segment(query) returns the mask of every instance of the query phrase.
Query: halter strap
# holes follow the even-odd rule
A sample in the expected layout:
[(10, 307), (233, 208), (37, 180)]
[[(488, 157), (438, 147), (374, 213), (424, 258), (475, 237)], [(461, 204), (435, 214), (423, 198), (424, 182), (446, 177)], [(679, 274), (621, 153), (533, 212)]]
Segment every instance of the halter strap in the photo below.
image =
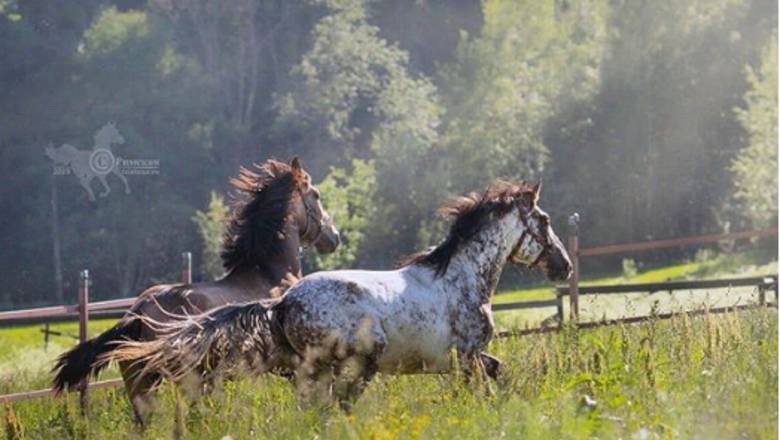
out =
[(303, 234), (302, 236), (304, 239), (310, 235), (310, 231), (312, 220), (316, 222), (318, 227), (316, 235), (306, 243), (302, 244), (302, 247), (307, 247), (317, 242), (324, 232), (323, 230), (324, 220), (323, 218), (320, 218), (318, 222), (312, 211), (313, 211), (307, 203), (303, 193), (299, 188), (298, 190), (299, 194), (304, 207), (306, 221)]
[(527, 236), (530, 236), (542, 246), (542, 249), (539, 253), (529, 265), (528, 267), (534, 268), (549, 251), (551, 246), (547, 237), (541, 236), (529, 228), (525, 215), (521, 215), (520, 220), (523, 225), (524, 229), (516, 245), (514, 246), (510, 255), (515, 255), (523, 244)]

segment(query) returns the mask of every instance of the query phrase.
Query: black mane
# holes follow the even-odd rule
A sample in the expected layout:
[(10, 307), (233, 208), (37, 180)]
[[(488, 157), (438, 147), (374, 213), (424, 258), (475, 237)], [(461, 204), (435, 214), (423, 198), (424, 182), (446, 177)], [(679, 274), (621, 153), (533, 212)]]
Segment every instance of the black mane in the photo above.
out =
[(246, 265), (254, 265), (263, 260), (279, 254), (284, 237), (284, 225), (288, 214), (290, 201), (295, 187), (295, 181), (290, 165), (273, 160), (269, 160), (262, 164), (254, 164), (255, 171), (241, 167), (238, 177), (231, 179), (231, 184), (239, 193), (236, 204), (225, 231), (221, 256), (223, 267), (227, 271)]
[(493, 183), (482, 193), (473, 192), (463, 197), (459, 197), (444, 205), (439, 211), (444, 217), (454, 219), (446, 239), (433, 249), (413, 254), (402, 261), (400, 265), (405, 266), (413, 264), (418, 264), (430, 267), (434, 270), (437, 276), (443, 275), (446, 271), (453, 256), (480, 231), (493, 217), (505, 215), (522, 200), (533, 200), (533, 189), (531, 185), (525, 182), (511, 182), (499, 180)]

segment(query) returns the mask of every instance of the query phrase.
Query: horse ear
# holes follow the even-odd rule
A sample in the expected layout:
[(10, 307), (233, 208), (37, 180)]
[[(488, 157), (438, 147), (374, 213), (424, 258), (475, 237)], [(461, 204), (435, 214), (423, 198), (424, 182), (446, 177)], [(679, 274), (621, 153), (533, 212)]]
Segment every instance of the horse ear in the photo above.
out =
[(540, 180), (539, 182), (532, 186), (532, 191), (534, 204), (536, 204), (538, 201), (540, 197), (540, 191), (541, 193), (542, 184)]
[(299, 158), (297, 156), (292, 159), (290, 164), (292, 171), (293, 176), (296, 182), (301, 188), (305, 188), (308, 183), (308, 177), (306, 173), (301, 166)]
[(527, 196), (522, 198), (523, 202), (527, 205), (527, 209), (531, 210), (535, 208), (539, 199), (541, 188), (541, 182), (536, 183), (530, 186), (530, 190), (527, 194)]

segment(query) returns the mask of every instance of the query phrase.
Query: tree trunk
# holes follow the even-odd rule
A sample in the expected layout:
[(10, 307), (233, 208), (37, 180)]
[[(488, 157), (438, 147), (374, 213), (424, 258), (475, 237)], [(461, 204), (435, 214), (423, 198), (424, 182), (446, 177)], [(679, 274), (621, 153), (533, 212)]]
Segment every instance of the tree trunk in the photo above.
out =
[(64, 304), (65, 300), (63, 290), (62, 264), (61, 261), (61, 245), (58, 210), (58, 197), (57, 188), (54, 175), (52, 175), (50, 180), (51, 188), (50, 196), (51, 214), (51, 228), (52, 240), (53, 260), (55, 280), (55, 290), (56, 300), (58, 304)]

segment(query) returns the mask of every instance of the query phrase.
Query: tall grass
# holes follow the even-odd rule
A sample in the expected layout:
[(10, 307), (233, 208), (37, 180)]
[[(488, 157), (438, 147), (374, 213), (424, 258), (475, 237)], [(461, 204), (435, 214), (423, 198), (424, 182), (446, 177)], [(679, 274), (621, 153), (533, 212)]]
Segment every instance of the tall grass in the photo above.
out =
[[(331, 407), (299, 409), (291, 386), (280, 378), (268, 377), (225, 383), (217, 393), (193, 405), (183, 422), (187, 437), (209, 439), (226, 437), (239, 438), (576, 438), (777, 438), (778, 406), (777, 312), (773, 309), (653, 321), (640, 325), (628, 325), (495, 340), (489, 350), (507, 362), (509, 370), (490, 397), (465, 385), (457, 376), (378, 376), (349, 415)], [(42, 399), (15, 404), (3, 421), (5, 433), (23, 433), (24, 438), (170, 438), (175, 431), (173, 389), (167, 385), (151, 428), (140, 434), (133, 428), (130, 409), (121, 389), (101, 390), (92, 395), (89, 419), (81, 418), (75, 396), (62, 400)]]

